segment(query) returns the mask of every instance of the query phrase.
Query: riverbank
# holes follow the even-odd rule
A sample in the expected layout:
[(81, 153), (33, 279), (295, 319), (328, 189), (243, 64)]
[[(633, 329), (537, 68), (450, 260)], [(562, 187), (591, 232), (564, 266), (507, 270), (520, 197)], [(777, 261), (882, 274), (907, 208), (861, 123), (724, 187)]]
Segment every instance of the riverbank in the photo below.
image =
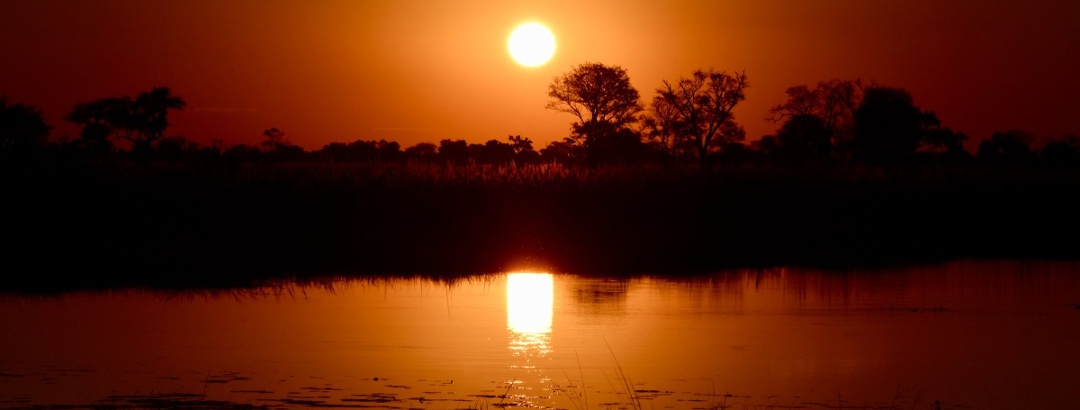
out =
[(1074, 196), (1080, 173), (1071, 170), (922, 168), (887, 171), (872, 168), (830, 167), (722, 169), (709, 174), (655, 169), (575, 169), (558, 166), (470, 166), (334, 164), (208, 166), (176, 165), (52, 165), (5, 167), (2, 179), (5, 193), (2, 271), (6, 288), (149, 286), (224, 286), (256, 280), (329, 274), (402, 274), (455, 275), (525, 269), (604, 274), (637, 273), (672, 274), (713, 271), (730, 268), (785, 265), (838, 267), (928, 262), (960, 258), (1012, 258), (1073, 259), (1080, 256), (1074, 241), (1080, 229), (1080, 200)]

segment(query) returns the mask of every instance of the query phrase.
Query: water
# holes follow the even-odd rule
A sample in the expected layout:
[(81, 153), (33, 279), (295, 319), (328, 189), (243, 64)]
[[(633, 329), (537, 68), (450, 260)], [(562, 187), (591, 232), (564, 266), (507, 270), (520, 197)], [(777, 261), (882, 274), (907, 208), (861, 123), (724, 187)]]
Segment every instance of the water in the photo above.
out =
[(59, 297), (0, 297), (0, 407), (125, 406), (207, 408), (264, 406), (272, 408), (339, 406), (394, 408), (493, 408), (515, 406), (559, 408), (1075, 408), (1080, 402), (1080, 265), (1064, 263), (958, 262), (939, 266), (853, 272), (784, 269), (736, 272), (679, 280), (645, 277), (617, 280), (541, 274), (488, 275), (446, 283), (419, 279), (339, 281), (327, 286), (286, 285), (247, 291), (178, 293), (139, 291), (69, 294)]

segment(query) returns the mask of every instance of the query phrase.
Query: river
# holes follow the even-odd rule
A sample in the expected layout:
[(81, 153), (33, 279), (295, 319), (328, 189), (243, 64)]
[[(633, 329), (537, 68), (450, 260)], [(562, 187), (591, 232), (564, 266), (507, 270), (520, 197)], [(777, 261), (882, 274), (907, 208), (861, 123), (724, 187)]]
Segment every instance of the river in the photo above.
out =
[(0, 295), (0, 408), (102, 408), (115, 407), (256, 408), (363, 407), (390, 408), (499, 408), (515, 406), (573, 409), (638, 408), (901, 408), (905, 409), (1076, 408), (1080, 397), (1080, 264), (1063, 262), (961, 261), (939, 265), (846, 271), (781, 268), (675, 278), (649, 276), (601, 278), (559, 274), (515, 272), (440, 281), (418, 278), (328, 280), (317, 284), (281, 284), (253, 289), (192, 291), (132, 290), (68, 293), (56, 296)]

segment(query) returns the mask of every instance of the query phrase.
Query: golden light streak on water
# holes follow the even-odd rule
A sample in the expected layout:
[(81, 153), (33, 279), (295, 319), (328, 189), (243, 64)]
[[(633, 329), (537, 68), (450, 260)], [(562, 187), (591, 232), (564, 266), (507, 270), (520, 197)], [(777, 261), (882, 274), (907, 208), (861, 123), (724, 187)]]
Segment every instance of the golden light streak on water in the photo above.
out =
[(553, 278), (551, 274), (535, 273), (512, 273), (507, 276), (507, 322), (509, 330), (521, 334), (543, 334), (550, 333), (552, 328), (553, 308)]
[(530, 356), (543, 356), (550, 351), (550, 335), (552, 331), (554, 296), (554, 282), (552, 274), (540, 273), (510, 273), (507, 277), (507, 327), (512, 333), (509, 348), (519, 354), (526, 354)]

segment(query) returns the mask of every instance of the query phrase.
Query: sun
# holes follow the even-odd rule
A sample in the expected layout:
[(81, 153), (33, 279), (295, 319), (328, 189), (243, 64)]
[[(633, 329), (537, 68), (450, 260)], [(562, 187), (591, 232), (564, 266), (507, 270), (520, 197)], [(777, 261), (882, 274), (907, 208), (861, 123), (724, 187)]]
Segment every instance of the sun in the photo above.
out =
[(508, 47), (511, 57), (521, 65), (531, 67), (542, 65), (551, 59), (556, 47), (554, 35), (544, 25), (537, 23), (525, 23), (514, 29), (509, 38)]

